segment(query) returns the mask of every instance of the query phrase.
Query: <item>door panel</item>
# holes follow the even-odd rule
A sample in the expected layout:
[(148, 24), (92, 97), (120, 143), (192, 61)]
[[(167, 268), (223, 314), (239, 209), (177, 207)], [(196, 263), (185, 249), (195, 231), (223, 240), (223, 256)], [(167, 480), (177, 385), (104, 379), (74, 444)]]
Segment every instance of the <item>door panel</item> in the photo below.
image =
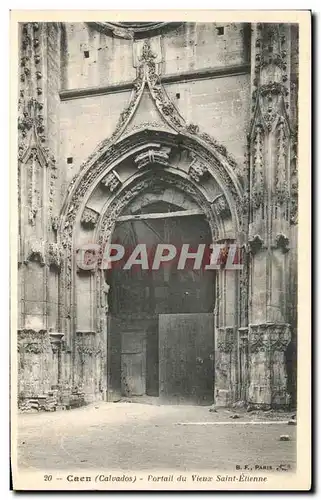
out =
[(186, 403), (209, 404), (213, 403), (214, 372), (213, 363), (214, 343), (213, 314), (201, 313), (193, 314), (165, 314), (159, 315), (159, 373), (160, 397), (174, 403)]
[(121, 355), (121, 386), (122, 394), (126, 396), (139, 396), (145, 394), (146, 390), (146, 361), (145, 332), (142, 324), (142, 330), (123, 331), (121, 335), (122, 348)]
[(109, 314), (107, 320), (108, 327), (107, 344), (108, 364), (107, 368), (108, 372), (108, 380), (107, 397), (108, 401), (119, 401), (121, 397), (121, 337), (118, 323), (116, 319)]

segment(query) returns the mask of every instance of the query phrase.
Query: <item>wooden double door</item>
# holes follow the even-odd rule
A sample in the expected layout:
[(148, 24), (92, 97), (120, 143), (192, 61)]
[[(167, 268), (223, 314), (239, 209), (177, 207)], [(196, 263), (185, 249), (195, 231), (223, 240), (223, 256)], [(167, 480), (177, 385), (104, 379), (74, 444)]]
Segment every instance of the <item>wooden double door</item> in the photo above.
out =
[(214, 393), (214, 326), (212, 313), (182, 313), (178, 314), (160, 314), (152, 318), (136, 318), (126, 322), (119, 321), (117, 317), (109, 317), (108, 354), (108, 400), (118, 400), (123, 396), (158, 396), (163, 403), (184, 404), (212, 404)]

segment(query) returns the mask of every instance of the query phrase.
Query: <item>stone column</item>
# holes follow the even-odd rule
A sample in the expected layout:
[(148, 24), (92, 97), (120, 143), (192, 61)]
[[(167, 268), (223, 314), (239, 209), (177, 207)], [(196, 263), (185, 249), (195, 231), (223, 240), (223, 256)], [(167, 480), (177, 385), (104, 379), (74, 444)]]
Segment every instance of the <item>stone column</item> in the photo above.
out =
[[(216, 301), (215, 328), (215, 394), (214, 400), (216, 406), (227, 406), (234, 402), (238, 399), (239, 384), (237, 327), (238, 319), (238, 301), (237, 295), (239, 275), (237, 271), (225, 269), (225, 265), (227, 258), (227, 254), (223, 249), (220, 255), (221, 269), (217, 271), (218, 289), (218, 293)], [(225, 244), (227, 252), (230, 243), (235, 240), (221, 240), (216, 244)]]
[(262, 408), (279, 407), (286, 407), (289, 403), (289, 398), (287, 392), (287, 378), (285, 360), (285, 351), (289, 343), (291, 335), (289, 325), (272, 323), (259, 324), (249, 325), (249, 377), (250, 381), (248, 397), (248, 402)]
[[(60, 251), (52, 225), (51, 218), (57, 172), (55, 161), (58, 145), (58, 123), (53, 123), (57, 108), (53, 103), (59, 102), (59, 71), (54, 75), (56, 67), (52, 68), (52, 63), (60, 60), (59, 43), (59, 25), (54, 23), (29, 23), (20, 24), (20, 70), (18, 112), (18, 199), (19, 221), (19, 291), (20, 311), (18, 341), (22, 353), (26, 353), (24, 346), (27, 331), (30, 342), (27, 345), (39, 347), (27, 347), (28, 355), (22, 354), (20, 368), (21, 378), (34, 378), (33, 394), (47, 390), (51, 372), (50, 342), (48, 335), (49, 328), (56, 329), (58, 317), (58, 283), (56, 276), (60, 266)], [(30, 375), (36, 365), (41, 367), (42, 385), (38, 380), (38, 374)], [(29, 363), (34, 366), (29, 370)]]
[(262, 406), (280, 406), (288, 403), (286, 366), (284, 353), (291, 337), (287, 314), (287, 293), (289, 278), (288, 253), (290, 249), (290, 166), (291, 126), (289, 112), (291, 99), (290, 84), (291, 63), (290, 59), (291, 45), (291, 29), (289, 25), (264, 23), (253, 25), (252, 52), (253, 115), (249, 137), (250, 149), (250, 214), (248, 248), (250, 260), (249, 265), (250, 288), (249, 293), (249, 403)]

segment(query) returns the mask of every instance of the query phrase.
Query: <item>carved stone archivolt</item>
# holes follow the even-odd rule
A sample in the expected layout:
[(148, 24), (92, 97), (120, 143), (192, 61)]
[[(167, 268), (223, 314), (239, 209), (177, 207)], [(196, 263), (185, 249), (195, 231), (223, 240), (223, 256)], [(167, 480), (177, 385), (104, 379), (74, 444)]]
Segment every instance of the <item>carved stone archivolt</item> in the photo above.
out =
[(290, 327), (288, 324), (268, 323), (249, 325), (249, 349), (250, 353), (268, 352), (271, 353), (279, 351), (285, 352), (291, 339)]
[[(156, 55), (152, 52), (150, 41), (146, 39), (143, 45), (137, 70), (137, 77), (133, 83), (132, 95), (128, 106), (121, 114), (113, 134), (110, 138), (102, 142), (83, 165), (69, 186), (67, 198), (64, 208), (58, 233), (65, 252), (64, 267), (62, 275), (61, 294), (68, 294), (66, 309), (66, 314), (71, 316), (71, 287), (73, 263), (72, 246), (72, 238), (76, 217), (81, 208), (84, 196), (91, 192), (110, 165), (119, 163), (123, 155), (127, 154), (135, 147), (138, 151), (144, 145), (151, 142), (155, 136), (155, 142), (161, 145), (160, 150), (179, 146), (187, 149), (197, 157), (202, 158), (203, 165), (211, 165), (208, 169), (228, 195), (235, 231), (239, 230), (242, 217), (242, 186), (237, 176), (237, 164), (228, 153), (225, 147), (207, 134), (200, 132), (197, 126), (187, 124), (167, 95), (166, 91), (162, 85), (156, 62)], [(160, 114), (173, 132), (156, 129), (141, 129), (130, 135), (123, 135), (138, 106), (146, 85)], [(145, 188), (147, 180), (140, 181), (136, 178), (137, 185), (124, 188), (115, 181), (117, 185), (117, 200), (112, 200), (108, 210), (108, 215), (100, 231), (111, 233), (116, 219), (126, 204)], [(185, 192), (191, 192), (193, 197), (202, 198), (198, 190), (186, 181), (176, 179), (167, 181), (184, 185)], [(159, 150), (154, 148), (157, 153), (148, 154), (140, 160), (144, 163), (156, 158)], [(211, 211), (207, 206), (205, 211), (212, 227), (216, 225)], [(164, 154), (157, 158), (157, 162), (163, 161), (163, 166), (167, 169), (167, 158)], [(61, 302), (65, 301), (67, 297), (61, 296)], [(94, 223), (90, 221), (92, 228)]]

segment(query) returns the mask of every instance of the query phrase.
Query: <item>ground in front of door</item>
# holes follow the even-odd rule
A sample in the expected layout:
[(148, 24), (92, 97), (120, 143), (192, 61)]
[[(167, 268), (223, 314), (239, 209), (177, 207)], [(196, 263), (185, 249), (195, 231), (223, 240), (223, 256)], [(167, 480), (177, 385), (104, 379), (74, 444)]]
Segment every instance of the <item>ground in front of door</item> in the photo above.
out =
[[(295, 470), (296, 454), (296, 427), (287, 423), (292, 414), (280, 412), (250, 413), (220, 409), (215, 413), (209, 412), (209, 407), (157, 405), (124, 402), (94, 404), (73, 410), (34, 414), (19, 414), (18, 419), (18, 454), (19, 466), (30, 471), (37, 469), (49, 471), (68, 470), (100, 469), (104, 471), (133, 471), (170, 470), (191, 472), (201, 470), (235, 470), (236, 466), (255, 465), (278, 467), (283, 463)], [(280, 440), (281, 435), (289, 435), (289, 441)]]

